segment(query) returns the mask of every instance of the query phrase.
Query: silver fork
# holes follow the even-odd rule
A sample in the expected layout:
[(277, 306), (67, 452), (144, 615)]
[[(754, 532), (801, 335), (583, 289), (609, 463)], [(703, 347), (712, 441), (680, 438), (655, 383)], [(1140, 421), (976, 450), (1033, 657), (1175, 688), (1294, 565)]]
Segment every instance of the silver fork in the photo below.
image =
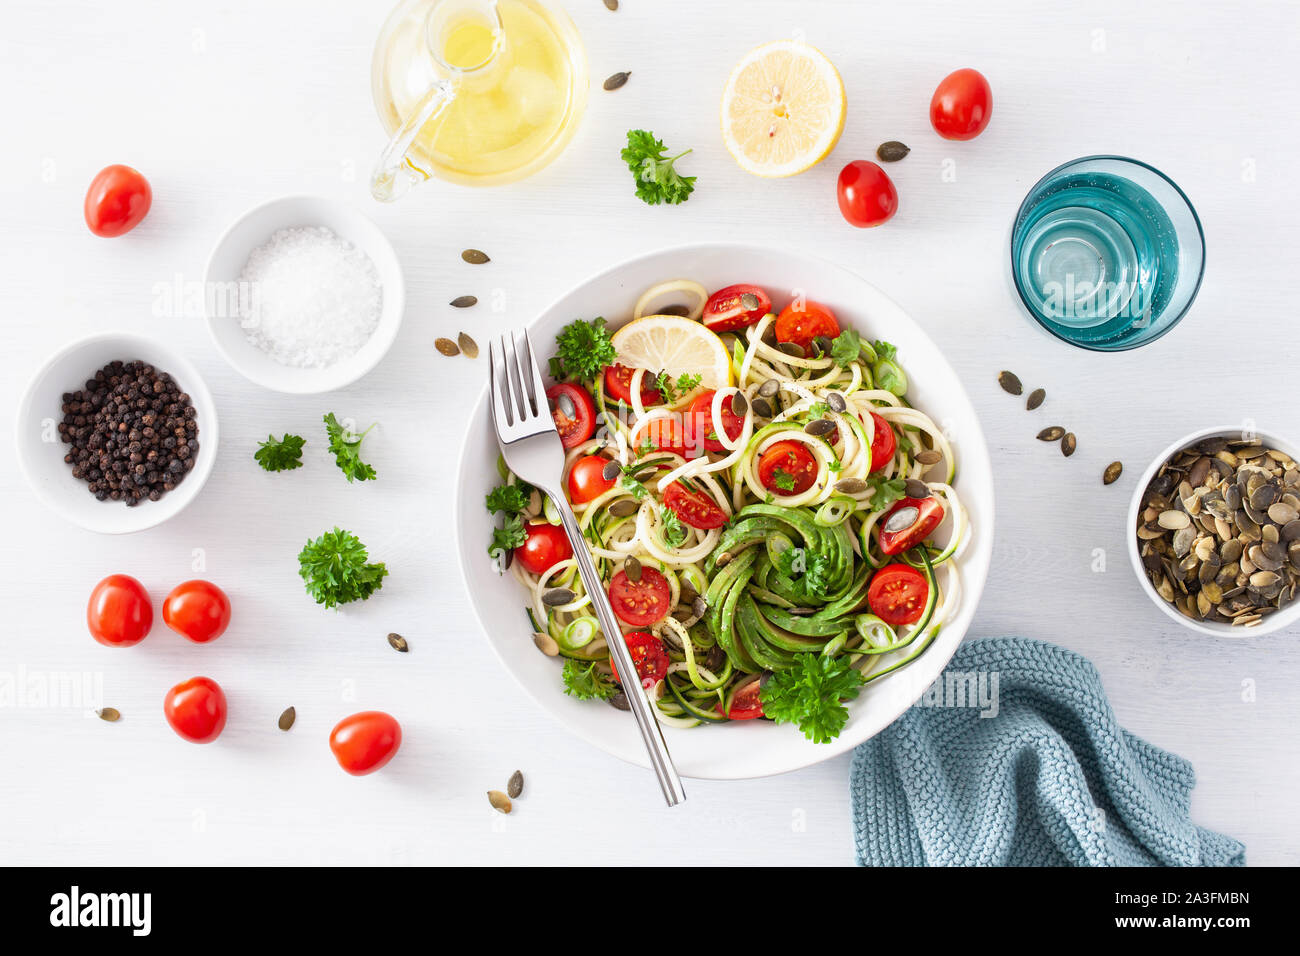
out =
[[(583, 582), (620, 675), (635, 675), (637, 670), (579, 526), (560, 486), (564, 454), (545, 394), (545, 387), (533, 353), (527, 331), (503, 335), (489, 344), (490, 397), (494, 424), (502, 455), (512, 472), (550, 497), (560, 515)], [(625, 693), (668, 805), (673, 806), (686, 799), (681, 781), (674, 766), (650, 701), (639, 686), (631, 686)]]

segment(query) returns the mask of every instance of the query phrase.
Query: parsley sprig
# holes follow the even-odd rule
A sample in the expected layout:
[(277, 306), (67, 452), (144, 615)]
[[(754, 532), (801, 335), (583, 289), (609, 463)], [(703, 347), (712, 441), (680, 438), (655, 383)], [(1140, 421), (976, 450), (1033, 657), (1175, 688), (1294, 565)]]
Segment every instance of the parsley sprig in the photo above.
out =
[(575, 659), (566, 659), (563, 667), (562, 674), (566, 694), (582, 700), (593, 699), (606, 700), (614, 696), (618, 690), (613, 683), (596, 671), (594, 663), (587, 664)]
[(801, 547), (790, 547), (781, 552), (777, 557), (775, 564), (777, 571), (788, 578), (799, 583), (805, 595), (812, 601), (825, 601), (829, 588), (830, 559), (824, 555), (811, 552)]
[(300, 575), (305, 582), (306, 590), (317, 602), (328, 608), (358, 600), (365, 600), (382, 587), (383, 578), (389, 573), (384, 563), (369, 563), (367, 549), (357, 537), (348, 531), (336, 527), (308, 543), (299, 554)]
[(302, 452), (305, 441), (302, 437), (286, 433), (281, 440), (276, 440), (271, 433), (265, 442), (260, 442), (258, 448), (253, 457), (262, 468), (269, 472), (276, 472), (296, 469), (302, 467)]
[(677, 515), (666, 507), (661, 507), (660, 511), (663, 539), (666, 545), (673, 548), (680, 547), (685, 541), (688, 535), (686, 527)]
[(360, 450), (364, 437), (375, 427), (375, 423), (358, 435), (343, 426), (332, 412), (326, 414), (323, 419), (329, 440), (329, 452), (334, 454), (336, 463), (350, 483), (356, 480), (374, 480), (377, 476), (373, 467), (360, 459)]
[(674, 381), (667, 371), (659, 373), (655, 381), (655, 387), (660, 393), (665, 403), (672, 405), (677, 404), (684, 395), (700, 385), (702, 378), (699, 374), (683, 373)]
[(627, 134), (627, 147), (621, 151), (621, 156), (633, 174), (637, 183), (636, 196), (648, 204), (678, 204), (686, 200), (693, 191), (696, 177), (679, 175), (673, 164), (683, 156), (690, 153), (690, 149), (670, 158), (666, 156), (667, 150), (663, 142), (647, 130), (629, 130)]
[(777, 722), (796, 723), (807, 739), (817, 743), (827, 743), (837, 737), (848, 719), (848, 711), (843, 702), (858, 697), (863, 682), (861, 674), (843, 658), (833, 658), (814, 653), (801, 653), (792, 669), (774, 672), (759, 692), (764, 715)]
[(608, 365), (614, 362), (617, 355), (603, 317), (597, 317), (589, 322), (579, 319), (565, 326), (556, 336), (556, 353), (550, 360), (550, 375), (557, 381), (569, 379), (588, 380), (594, 378)]

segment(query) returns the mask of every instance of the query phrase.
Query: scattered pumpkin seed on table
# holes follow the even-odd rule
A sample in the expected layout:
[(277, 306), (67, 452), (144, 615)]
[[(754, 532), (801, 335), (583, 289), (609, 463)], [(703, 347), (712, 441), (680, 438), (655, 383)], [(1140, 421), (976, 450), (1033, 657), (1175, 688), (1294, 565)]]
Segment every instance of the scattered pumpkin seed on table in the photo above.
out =
[(1059, 441), (1066, 434), (1065, 429), (1059, 426), (1049, 426), (1038, 433), (1036, 437), (1039, 441), (1052, 442)]
[(460, 354), (460, 349), (455, 342), (445, 337), (440, 337), (435, 340), (435, 346), (438, 351), (445, 356), (449, 357), (453, 357)]
[(121, 716), (120, 712), (116, 708), (110, 707), (105, 707), (96, 712), (98, 717), (102, 720), (108, 722), (115, 722), (119, 720)]
[(901, 142), (897, 141), (888, 141), (881, 144), (876, 151), (877, 157), (883, 162), (891, 163), (899, 161), (906, 157), (910, 152), (910, 148)]
[(611, 11), (617, 11), (619, 8), (619, 0), (604, 0), (604, 6)]
[(461, 295), (450, 301), (450, 306), (457, 308), (468, 308), (477, 304), (478, 300), (476, 296), (470, 295)]
[(604, 81), (603, 88), (606, 91), (614, 91), (625, 85), (630, 75), (630, 71), (621, 71), (613, 74)]
[(513, 799), (517, 799), (522, 793), (524, 785), (524, 778), (521, 770), (517, 770), (510, 776), (507, 787), (507, 795)]
[(463, 354), (470, 359), (476, 359), (479, 354), (479, 347), (476, 341), (467, 333), (461, 332), (458, 336), (457, 342)]
[(1075, 453), (1077, 446), (1077, 439), (1073, 432), (1068, 432), (1061, 438), (1061, 451), (1064, 456), (1069, 457)]
[(409, 651), (409, 646), (407, 640), (401, 635), (395, 632), (387, 634), (387, 641), (393, 649), (399, 652), (405, 653)]
[(512, 803), (507, 794), (499, 790), (488, 790), (487, 795), (491, 806), (500, 813), (509, 814), (512, 810)]
[(296, 718), (296, 711), (295, 707), (291, 706), (284, 710), (278, 719), (277, 724), (278, 728), (282, 731), (288, 731), (294, 725)]
[(479, 250), (470, 248), (463, 251), (461, 256), (464, 261), (470, 264), (484, 264), (491, 261), (487, 254)]
[(1107, 466), (1103, 473), (1103, 485), (1109, 485), (1115, 482), (1121, 475), (1123, 467), (1121, 461), (1114, 461)]
[(1021, 381), (1014, 373), (1004, 370), (998, 374), (998, 381), (1003, 390), (1010, 394), (1018, 396), (1022, 394), (1023, 388)]
[(1038, 388), (1031, 392), (1027, 399), (1026, 404), (1027, 410), (1034, 410), (1041, 406), (1045, 399), (1046, 393), (1044, 388)]

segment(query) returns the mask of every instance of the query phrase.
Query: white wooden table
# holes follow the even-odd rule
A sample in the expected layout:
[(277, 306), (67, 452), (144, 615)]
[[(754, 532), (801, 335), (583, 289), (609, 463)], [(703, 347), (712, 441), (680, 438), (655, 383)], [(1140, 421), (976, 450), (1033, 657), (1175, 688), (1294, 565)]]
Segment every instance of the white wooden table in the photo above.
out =
[[(594, 81), (589, 111), (568, 153), (537, 178), (512, 186), (480, 191), (431, 185), (390, 209), (371, 202), (363, 180), (382, 142), (369, 97), (369, 57), (386, 5), (314, 0), (148, 3), (9, 0), (0, 31), (0, 83), (4, 96), (0, 402), (11, 410), (36, 364), (70, 339), (111, 326), (150, 333), (184, 349), (207, 378), (220, 408), (222, 455), (198, 502), (170, 524), (127, 538), (103, 538), (67, 525), (38, 505), (14, 469), (11, 416), (0, 416), (1, 676), (92, 672), (124, 719), (111, 726), (70, 707), (0, 706), (0, 861), (16, 863), (579, 863), (603, 860), (619, 829), (639, 835), (645, 862), (698, 864), (844, 864), (852, 861), (846, 756), (792, 775), (740, 783), (690, 782), (687, 804), (667, 812), (650, 777), (563, 735), (500, 671), (461, 594), (452, 541), (451, 478), (466, 402), (482, 386), (485, 364), (440, 357), (433, 338), (518, 324), (586, 275), (626, 257), (680, 241), (743, 237), (805, 247), (857, 269), (905, 306), (946, 349), (983, 417), (999, 480), (996, 559), (972, 637), (1012, 633), (1059, 641), (1096, 661), (1123, 724), (1196, 764), (1195, 820), (1245, 840), (1251, 863), (1300, 863), (1295, 795), (1300, 784), (1300, 633), (1228, 642), (1195, 638), (1150, 607), (1126, 563), (1123, 513), (1137, 473), (1162, 446), (1207, 421), (1251, 418), (1297, 436), (1292, 266), (1299, 17), (1295, 5), (1099, 1), (1087, 5), (628, 0), (613, 14), (597, 0), (567, 0), (587, 44)], [(287, 398), (248, 384), (216, 356), (198, 319), (153, 315), (158, 285), (200, 278), (211, 243), (252, 203), (301, 191), (356, 203), (388, 232), (406, 268), (409, 307), (397, 347), (365, 381), (331, 396)], [(1061, 161), (1098, 151), (1135, 155), (1170, 173), (1194, 200), (1207, 232), (1209, 270), (1194, 310), (1175, 333), (1135, 353), (1105, 357), (1072, 350), (1036, 332), (1012, 307), (1003, 244), (1014, 208), (1033, 180)], [(830, 162), (792, 180), (761, 182), (738, 170), (718, 139), (716, 104), (730, 65), (753, 45), (799, 31), (842, 70), (850, 102), (847, 129)], [(200, 561), (237, 604), (233, 628), (214, 646), (191, 646), (161, 626), (135, 650), (105, 650), (87, 636), (82, 612), (92, 584), (111, 571), (138, 575), (158, 600)], [(337, 523), (356, 531), (392, 572), (380, 596), (343, 614), (323, 612), (304, 596), (294, 557), (304, 541)], [(859, 232), (842, 223), (833, 198), (837, 169), (894, 138), (914, 149), (892, 172), (902, 209), (884, 229)], [(695, 197), (677, 209), (641, 205), (617, 155), (628, 127), (652, 128), (675, 148), (695, 147), (682, 166), (700, 179)], [(136, 164), (152, 181), (156, 202), (145, 224), (122, 240), (97, 240), (81, 224), (80, 204), (91, 175), (110, 162)], [(374, 707), (398, 714), (407, 734), (400, 758), (383, 774), (352, 780), (334, 766), (325, 738), (340, 715)], [(929, 129), (926, 106), (939, 77), (966, 64), (985, 71), (996, 93), (991, 128), (970, 144), (944, 143)], [(218, 745), (198, 748), (176, 738), (160, 715), (163, 692), (175, 681), (202, 672), (224, 684), (231, 720)], [(327, 410), (382, 424), (366, 443), (380, 480), (352, 487), (324, 455), (320, 417)], [(274, 429), (308, 435), (307, 468), (291, 476), (266, 476), (250, 460), (256, 441)], [(1048, 404), (1033, 417), (994, 383), (1002, 367), (1049, 389)], [(529, 787), (510, 818), (493, 813), (482, 793), (522, 767)], [(1069, 461), (1032, 437), (1048, 417), (1077, 431), (1080, 451)], [(446, 302), (462, 293), (503, 300), (505, 312), (451, 310)], [(457, 256), (468, 245), (488, 250), (493, 264), (471, 270)], [(1128, 468), (1119, 485), (1101, 488), (1101, 468), (1116, 457)], [(624, 90), (604, 94), (599, 81), (618, 69), (634, 74)], [(412, 653), (398, 656), (383, 639), (393, 629), (409, 637)], [(272, 729), (287, 704), (300, 716), (288, 737)]]

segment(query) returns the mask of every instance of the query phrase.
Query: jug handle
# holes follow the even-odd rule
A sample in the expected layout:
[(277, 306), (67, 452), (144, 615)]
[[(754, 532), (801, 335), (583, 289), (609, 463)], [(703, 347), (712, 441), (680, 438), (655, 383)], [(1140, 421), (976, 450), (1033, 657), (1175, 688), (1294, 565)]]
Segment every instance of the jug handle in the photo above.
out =
[(410, 116), (394, 134), (381, 155), (372, 175), (371, 192), (374, 198), (382, 202), (391, 202), (406, 194), (410, 188), (431, 178), (433, 174), (412, 160), (408, 153), (416, 137), (427, 123), (438, 117), (456, 97), (456, 87), (450, 80), (439, 80), (429, 90)]

